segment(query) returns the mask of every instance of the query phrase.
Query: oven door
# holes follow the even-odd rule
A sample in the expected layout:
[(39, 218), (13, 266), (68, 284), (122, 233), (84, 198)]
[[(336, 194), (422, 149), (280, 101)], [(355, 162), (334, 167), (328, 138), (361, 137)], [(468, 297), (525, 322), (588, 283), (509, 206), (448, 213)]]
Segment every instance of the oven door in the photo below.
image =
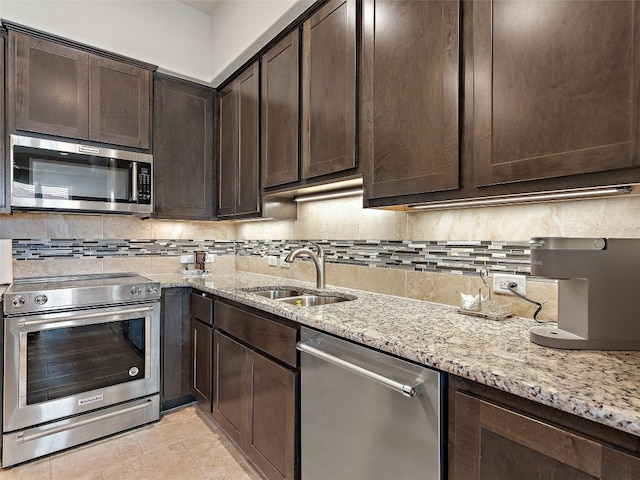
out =
[(159, 393), (159, 302), (55, 313), (5, 318), (4, 408), (3, 431), (8, 432), (93, 410), (129, 400)]

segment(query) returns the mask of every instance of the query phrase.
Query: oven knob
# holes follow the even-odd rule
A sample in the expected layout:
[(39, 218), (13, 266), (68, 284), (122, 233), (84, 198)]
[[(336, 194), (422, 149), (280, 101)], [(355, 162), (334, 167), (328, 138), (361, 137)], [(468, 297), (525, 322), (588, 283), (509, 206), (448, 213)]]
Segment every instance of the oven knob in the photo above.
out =
[(16, 296), (12, 298), (11, 303), (14, 306), (12, 307), (16, 307), (16, 308), (24, 305), (25, 303), (25, 298), (22, 296)]
[(148, 285), (146, 289), (146, 293), (150, 295), (154, 295), (157, 294), (157, 287), (154, 285)]
[(136, 296), (140, 295), (142, 291), (139, 286), (135, 286), (131, 288), (131, 294), (135, 296)]
[(38, 305), (44, 305), (48, 300), (47, 296), (43, 294), (39, 294), (41, 295), (37, 295), (34, 299), (34, 302)]

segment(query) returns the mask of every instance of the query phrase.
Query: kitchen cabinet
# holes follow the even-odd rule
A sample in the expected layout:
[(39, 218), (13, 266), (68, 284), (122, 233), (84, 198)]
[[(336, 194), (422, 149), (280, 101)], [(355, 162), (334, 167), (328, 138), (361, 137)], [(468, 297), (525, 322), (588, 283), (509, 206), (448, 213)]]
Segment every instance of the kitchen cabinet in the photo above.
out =
[(9, 23), (9, 70), (8, 75), (10, 132), (15, 130), (60, 136), (149, 150), (151, 134), (151, 74), (155, 67), (137, 62), (129, 63), (107, 52), (92, 53), (61, 39), (45, 38), (13, 30)]
[(296, 351), (298, 325), (284, 319), (274, 318), (250, 309), (218, 300), (215, 307), (214, 356), (215, 360), (213, 417), (264, 474), (269, 480), (299, 478), (298, 425), (299, 368)]
[(489, 388), (451, 377), (449, 397), (450, 418), (449, 427), (449, 479), (454, 480), (472, 478), (494, 480), (519, 478), (523, 480), (545, 478), (632, 480), (638, 478), (640, 471), (640, 438), (618, 432), (610, 428)]
[(241, 216), (255, 216), (260, 213), (259, 176), (260, 145), (259, 138), (259, 62), (255, 62), (241, 73), (229, 84), (220, 91), (218, 103), (218, 123), (219, 127), (218, 152), (218, 217), (223, 219)]
[[(7, 133), (5, 127), (6, 116), (4, 114), (0, 116), (0, 131), (5, 139), (4, 141), (0, 142), (0, 213), (10, 213), (10, 201), (6, 186), (10, 177), (11, 179), (10, 168), (10, 159), (6, 158)], [(5, 56), (6, 32), (0, 31), (0, 91), (5, 93)], [(5, 113), (5, 95), (0, 95), (0, 111)]]
[(214, 90), (209, 88), (169, 77), (157, 75), (154, 82), (154, 217), (187, 220), (212, 220), (214, 213), (214, 132), (213, 128), (214, 108)]
[(262, 187), (266, 188), (294, 182), (300, 180), (299, 157), (299, 106), (300, 38), (299, 29), (296, 29), (267, 51), (261, 58), (262, 77), (261, 84), (261, 147)]
[(365, 0), (362, 49), (362, 79), (363, 103), (361, 121), (361, 157), (365, 163), (363, 176), (366, 200), (390, 197), (385, 203), (395, 204), (393, 197), (412, 194), (455, 189), (459, 187), (458, 117), (459, 111), (459, 2), (442, 0), (425, 2), (412, 2), (377, 0)]
[(190, 296), (191, 322), (191, 341), (192, 345), (191, 358), (193, 374), (192, 392), (197, 401), (206, 411), (211, 412), (212, 406), (213, 331), (214, 300), (205, 292), (193, 291)]
[(193, 396), (191, 390), (192, 381), (190, 356), (191, 350), (189, 303), (190, 288), (163, 288), (161, 298), (161, 409), (166, 410), (193, 401)]
[(581, 1), (570, 2), (496, 1), (473, 3), (473, 106), (473, 148), (474, 186), (483, 186), (630, 168), (640, 164), (638, 153), (638, 117), (640, 101), (637, 77), (640, 72), (636, 52), (640, 44), (637, 29), (640, 7), (637, 2)]
[(301, 134), (302, 156), (302, 175), (307, 179), (355, 168), (357, 164), (357, 151), (356, 147), (357, 131), (357, 73), (357, 37), (359, 21), (358, 4), (355, 0), (332, 0), (323, 6), (304, 22), (302, 30), (303, 43), (302, 94), (302, 130)]

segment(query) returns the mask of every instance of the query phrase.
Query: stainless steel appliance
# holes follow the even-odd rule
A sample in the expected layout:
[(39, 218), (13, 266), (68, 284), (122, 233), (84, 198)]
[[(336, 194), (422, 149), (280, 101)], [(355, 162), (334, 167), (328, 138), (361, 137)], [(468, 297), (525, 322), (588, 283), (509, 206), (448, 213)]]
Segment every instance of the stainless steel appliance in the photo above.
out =
[(17, 135), (10, 136), (11, 161), (11, 208), (45, 210), (49, 209), (79, 211), (116, 212), (144, 215), (153, 213), (153, 156), (147, 154)]
[(602, 238), (575, 238), (542, 237), (531, 239), (531, 274), (558, 280), (558, 328), (545, 326), (535, 327), (530, 330), (530, 341), (546, 346), (569, 349), (640, 350), (640, 324), (637, 311), (638, 290), (640, 283), (640, 239)]
[(301, 477), (305, 480), (434, 480), (443, 478), (442, 458), (443, 452), (443, 400), (444, 376), (436, 371), (303, 327), (298, 348), (301, 354)]
[(4, 294), (4, 357), (2, 463), (5, 467), (156, 420), (159, 416), (159, 374), (160, 284), (135, 274), (106, 274), (47, 278), (14, 281)]

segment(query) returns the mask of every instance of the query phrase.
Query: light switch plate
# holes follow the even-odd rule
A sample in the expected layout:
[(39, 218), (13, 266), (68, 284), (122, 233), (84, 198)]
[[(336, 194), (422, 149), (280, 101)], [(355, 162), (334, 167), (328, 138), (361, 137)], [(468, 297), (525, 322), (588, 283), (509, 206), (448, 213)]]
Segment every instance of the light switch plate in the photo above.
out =
[(276, 256), (270, 256), (272, 255), (268, 256), (268, 265), (271, 266), (278, 266), (278, 257)]

